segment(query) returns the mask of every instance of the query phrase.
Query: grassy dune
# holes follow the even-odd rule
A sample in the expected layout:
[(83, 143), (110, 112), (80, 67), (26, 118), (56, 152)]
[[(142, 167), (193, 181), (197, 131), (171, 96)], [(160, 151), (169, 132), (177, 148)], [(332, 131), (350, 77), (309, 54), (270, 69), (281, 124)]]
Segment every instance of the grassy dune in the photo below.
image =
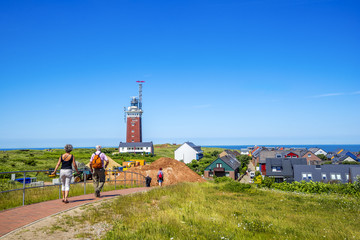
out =
[[(150, 192), (121, 197), (111, 202), (104, 203), (102, 206), (90, 209), (80, 217), (66, 218), (69, 226), (74, 225), (77, 229), (81, 228), (81, 224), (94, 225), (107, 222), (112, 228), (101, 238), (108, 239), (249, 239), (359, 239), (360, 231), (358, 224), (360, 220), (360, 204), (359, 199), (341, 197), (334, 195), (319, 195), (299, 194), (257, 189), (257, 188), (244, 189), (228, 183), (217, 184), (211, 183), (185, 183), (178, 185), (155, 189)], [(83, 237), (93, 237), (88, 235), (84, 232)]]

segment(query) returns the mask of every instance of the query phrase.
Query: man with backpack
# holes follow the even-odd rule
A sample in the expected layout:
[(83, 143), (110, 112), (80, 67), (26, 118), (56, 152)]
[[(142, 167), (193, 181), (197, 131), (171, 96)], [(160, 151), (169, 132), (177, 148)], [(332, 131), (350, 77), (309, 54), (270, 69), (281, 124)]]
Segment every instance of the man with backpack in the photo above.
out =
[(101, 152), (101, 146), (97, 144), (96, 148), (96, 152), (92, 154), (91, 158), (90, 159), (90, 169), (92, 173), (94, 187), (95, 189), (95, 197), (100, 197), (100, 193), (104, 185), (105, 181), (105, 170), (109, 163), (109, 162), (105, 154)]
[(161, 185), (162, 187), (162, 183), (164, 179), (164, 175), (162, 171), (162, 168), (160, 168), (158, 174), (157, 175), (157, 179), (160, 187)]

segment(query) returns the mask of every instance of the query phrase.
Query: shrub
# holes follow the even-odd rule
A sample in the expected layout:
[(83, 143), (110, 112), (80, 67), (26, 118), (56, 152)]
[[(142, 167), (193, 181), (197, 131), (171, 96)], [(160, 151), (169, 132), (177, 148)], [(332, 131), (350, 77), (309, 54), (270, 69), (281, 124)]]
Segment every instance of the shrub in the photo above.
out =
[(275, 179), (270, 177), (265, 177), (262, 181), (262, 185), (263, 185), (268, 188), (271, 188), (274, 183)]
[(280, 190), (285, 191), (295, 192), (312, 193), (317, 193), (319, 194), (324, 193), (328, 194), (329, 193), (334, 193), (339, 194), (356, 196), (360, 197), (360, 184), (359, 182), (343, 184), (339, 183), (335, 184), (319, 182), (304, 182), (306, 181), (289, 183), (288, 182), (276, 183), (272, 183), (270, 186), (270, 182), (269, 178), (265, 178), (267, 182), (262, 184), (261, 186)]
[(232, 178), (226, 177), (218, 177), (214, 176), (214, 179), (215, 183), (231, 182), (234, 181)]

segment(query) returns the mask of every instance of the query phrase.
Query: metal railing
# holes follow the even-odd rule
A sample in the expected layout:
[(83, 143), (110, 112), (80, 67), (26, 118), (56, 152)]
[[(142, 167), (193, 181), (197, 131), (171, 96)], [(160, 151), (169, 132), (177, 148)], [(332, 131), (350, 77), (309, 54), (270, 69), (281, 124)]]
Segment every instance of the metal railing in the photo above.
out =
[[(110, 170), (105, 170), (105, 183), (114, 183), (115, 191), (118, 186), (123, 186), (123, 188), (129, 188), (142, 186), (146, 186), (145, 176), (139, 173), (135, 172), (128, 171)], [(22, 171), (4, 172), (0, 172), (0, 177), (3, 181), (2, 184), (5, 183), (4, 180), (8, 179), (8, 183), (15, 182), (10, 180), (9, 178), (3, 178), (2, 176), (5, 174), (11, 174), (22, 175), (22, 188), (8, 189), (9, 190), (0, 191), (0, 194), (17, 191), (22, 191), (23, 193), (22, 201), (22, 205), (25, 205), (26, 194), (26, 190), (30, 189), (39, 188), (51, 187), (58, 186), (59, 188), (59, 200), (61, 197), (61, 182), (49, 184), (36, 184), (26, 183), (26, 173), (46, 173), (50, 174), (50, 170), (32, 170), (30, 171)], [(84, 188), (84, 194), (86, 194), (86, 185), (89, 180), (87, 180), (88, 176), (86, 173), (83, 173), (83, 182), (71, 182), (72, 185), (77, 184), (83, 184)], [(59, 176), (51, 179), (59, 179), (60, 175), (55, 175)], [(59, 172), (60, 170), (56, 171)]]

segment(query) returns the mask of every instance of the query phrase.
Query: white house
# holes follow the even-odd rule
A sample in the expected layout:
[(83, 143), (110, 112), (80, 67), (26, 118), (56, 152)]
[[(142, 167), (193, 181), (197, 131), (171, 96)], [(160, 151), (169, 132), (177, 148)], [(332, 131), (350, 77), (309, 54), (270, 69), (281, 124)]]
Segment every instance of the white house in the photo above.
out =
[(138, 153), (153, 154), (154, 152), (153, 143), (151, 142), (128, 142), (126, 143), (120, 142), (119, 147), (119, 152), (122, 153)]
[(182, 161), (187, 164), (188, 163), (190, 163), (193, 159), (198, 160), (202, 158), (203, 156), (203, 151), (202, 151), (200, 146), (197, 146), (190, 142), (186, 142), (183, 144), (178, 148), (174, 151), (175, 159), (179, 161)]
[(327, 152), (320, 148), (309, 148), (309, 152), (310, 151), (316, 155), (318, 155), (322, 154), (326, 156), (327, 154)]
[(240, 152), (241, 155), (249, 155), (249, 151), (250, 152), (248, 148), (244, 149), (241, 149)]

